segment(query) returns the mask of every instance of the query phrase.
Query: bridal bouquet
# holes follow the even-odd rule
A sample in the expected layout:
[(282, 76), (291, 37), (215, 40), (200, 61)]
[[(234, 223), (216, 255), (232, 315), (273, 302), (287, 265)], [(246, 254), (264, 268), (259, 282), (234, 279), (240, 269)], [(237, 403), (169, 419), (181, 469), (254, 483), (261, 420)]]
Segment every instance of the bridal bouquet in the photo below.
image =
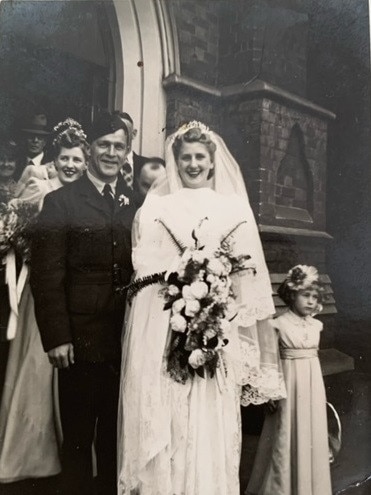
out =
[(246, 255), (234, 256), (232, 252), (233, 243), (232, 238), (234, 232), (239, 228), (241, 224), (237, 225), (221, 240), (220, 244), (215, 250), (209, 251), (199, 241), (194, 230), (192, 235), (195, 241), (195, 247), (185, 248), (163, 224), (179, 249), (181, 256), (179, 264), (165, 275), (166, 287), (162, 290), (166, 303), (163, 309), (171, 311), (170, 324), (171, 336), (167, 359), (167, 369), (171, 377), (176, 381), (184, 383), (196, 373), (204, 378), (206, 370), (212, 378), (218, 366), (223, 365), (221, 349), (228, 344), (228, 335), (230, 328), (230, 321), (236, 316), (235, 297), (232, 289), (231, 274), (243, 270), (249, 269), (255, 271), (253, 265), (249, 262), (250, 256)]
[(4, 259), (10, 250), (13, 249), (15, 253), (21, 256), (24, 262), (28, 262), (30, 258), (30, 237), (33, 223), (38, 213), (37, 205), (33, 204), (28, 204), (24, 202), (19, 202), (15, 203), (0, 203), (0, 258)]

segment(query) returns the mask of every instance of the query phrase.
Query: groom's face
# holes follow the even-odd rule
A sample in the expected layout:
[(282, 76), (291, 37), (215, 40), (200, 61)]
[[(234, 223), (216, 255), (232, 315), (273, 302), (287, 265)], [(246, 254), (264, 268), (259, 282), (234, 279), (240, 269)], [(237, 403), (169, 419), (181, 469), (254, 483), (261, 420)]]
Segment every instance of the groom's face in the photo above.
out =
[(115, 180), (124, 164), (130, 149), (128, 145), (127, 136), (122, 128), (112, 133), (102, 136), (93, 141), (91, 148), (89, 170), (91, 174), (104, 182), (111, 182)]

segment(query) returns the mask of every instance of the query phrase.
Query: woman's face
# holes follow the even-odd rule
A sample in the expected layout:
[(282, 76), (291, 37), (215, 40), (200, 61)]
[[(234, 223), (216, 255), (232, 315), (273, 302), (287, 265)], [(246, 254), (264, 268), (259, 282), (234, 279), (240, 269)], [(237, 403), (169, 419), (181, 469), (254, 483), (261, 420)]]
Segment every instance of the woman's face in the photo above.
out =
[(191, 142), (189, 143), (185, 142), (181, 146), (177, 163), (180, 177), (184, 187), (189, 188), (200, 188), (208, 186), (209, 179), (208, 179), (210, 171), (215, 167), (211, 160), (210, 154), (205, 144), (197, 142)]
[(59, 180), (64, 184), (74, 181), (81, 177), (86, 168), (86, 162), (84, 154), (80, 147), (75, 147), (70, 149), (62, 147), (59, 154), (55, 159), (54, 162), (57, 172)]
[(14, 175), (16, 168), (16, 160), (12, 158), (9, 158), (5, 156), (1, 156), (0, 159), (0, 179), (5, 180), (9, 179)]

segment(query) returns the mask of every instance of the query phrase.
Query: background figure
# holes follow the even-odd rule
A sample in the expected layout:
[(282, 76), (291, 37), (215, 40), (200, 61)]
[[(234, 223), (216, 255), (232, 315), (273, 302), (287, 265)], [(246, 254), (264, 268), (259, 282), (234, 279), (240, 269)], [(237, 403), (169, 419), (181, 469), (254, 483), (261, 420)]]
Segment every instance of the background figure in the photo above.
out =
[(137, 130), (134, 126), (133, 118), (127, 113), (123, 112), (120, 114), (128, 128), (129, 134), (130, 146), (130, 150), (126, 158), (125, 164), (122, 169), (122, 174), (125, 180), (127, 185), (132, 189), (137, 190), (138, 183), (136, 179), (142, 167), (149, 159), (145, 157), (137, 154), (132, 150), (132, 141), (136, 138), (137, 134)]
[[(42, 347), (34, 311), (34, 302), (29, 285), (26, 281), (19, 308), (19, 315), (15, 339), (11, 341), (0, 410), (0, 482), (6, 483), (28, 478), (48, 477), (60, 473), (59, 450), (56, 428), (56, 414), (53, 396), (53, 369)], [(23, 201), (37, 204), (41, 208), (45, 195), (79, 178), (85, 169), (88, 152), (88, 146), (80, 125), (70, 118), (58, 125), (53, 145), (55, 155), (54, 164), (59, 176), (46, 181), (36, 178), (29, 179), (21, 197), (13, 201)]]
[[(246, 405), (284, 396), (283, 381), (279, 371), (278, 350), (275, 336), (264, 320), (274, 312), (270, 282), (257, 228), (248, 200), (240, 169), (220, 137), (198, 122), (192, 122), (168, 138), (166, 145), (166, 177), (153, 186), (137, 216), (133, 230), (135, 282), (139, 290), (134, 294), (127, 319), (123, 348), (118, 443), (119, 466), (118, 495), (144, 494), (149, 495), (196, 495), (239, 495), (239, 472), (241, 437), (240, 401)], [(197, 267), (212, 266), (213, 255), (224, 238), (236, 260), (250, 254), (253, 265), (234, 275), (219, 278), (223, 258), (213, 260), (219, 267), (202, 283), (206, 270), (193, 268), (194, 278), (181, 290), (178, 285), (181, 274), (169, 287), (178, 298), (169, 311), (164, 311), (163, 285), (155, 283), (158, 275), (167, 271), (182, 272), (196, 239), (206, 249), (198, 251)], [(218, 319), (223, 291), (229, 293), (231, 283), (237, 303), (231, 312), (236, 316), (230, 325), (224, 309), (222, 322)], [(206, 355), (219, 363), (213, 374), (205, 364)], [(187, 323), (193, 315), (197, 314), (200, 319)]]
[[(50, 165), (45, 152), (48, 138), (50, 134), (46, 115), (43, 113), (36, 113), (27, 120), (24, 126), (21, 130), (22, 138), (23, 156), (21, 157), (19, 170), (17, 174), (17, 180), (21, 177), (25, 168), (30, 165), (35, 167), (38, 171), (39, 174), (45, 174), (45, 170), (40, 165)], [(47, 176), (43, 178), (48, 178)]]
[(17, 177), (19, 157), (19, 148), (15, 142), (11, 140), (5, 140), (0, 143), (0, 202), (7, 202), (14, 195), (16, 187), (16, 182), (15, 177)]
[(142, 197), (144, 199), (148, 192), (152, 184), (158, 179), (166, 175), (165, 161), (160, 158), (156, 157), (151, 157), (146, 160), (143, 164), (138, 174), (136, 175), (136, 179), (134, 183), (134, 189), (136, 189)]
[(125, 304), (124, 286), (128, 284), (132, 273), (131, 252), (131, 224), (137, 208), (130, 191), (120, 173), (130, 146), (128, 129), (119, 112), (100, 114), (93, 123), (90, 133), (91, 146), (88, 172), (77, 181), (47, 195), (40, 215), (38, 229), (32, 251), (32, 267), (31, 278), (36, 314), (44, 348), (52, 364), (59, 369), (58, 377), (60, 408), (63, 435), (62, 468), (65, 495), (89, 495), (93, 494), (92, 459), (92, 444), (96, 428), (97, 488), (99, 495), (116, 495), (116, 480), (117, 412), (121, 350), (120, 346)]
[[(25, 170), (23, 176), (24, 183), (21, 187), (17, 186), (16, 197), (20, 200), (38, 204), (40, 210), (41, 210), (44, 198), (48, 193), (79, 178), (86, 169), (89, 156), (89, 147), (86, 141), (86, 136), (80, 124), (71, 118), (68, 118), (64, 121), (59, 123), (54, 129), (53, 152), (54, 150), (53, 172), (48, 171), (48, 178), (41, 176), (35, 172), (35, 166), (29, 165)], [(48, 167), (50, 170), (50, 163)]]
[(246, 494), (273, 495), (331, 495), (330, 458), (327, 427), (326, 398), (321, 369), (318, 357), (318, 347), (323, 324), (311, 316), (322, 310), (321, 302), (323, 289), (320, 284), (318, 272), (313, 266), (299, 265), (290, 270), (285, 280), (278, 290), (278, 294), (289, 307), (288, 311), (272, 321), (272, 325), (276, 330), (279, 341), (288, 398), (279, 401), (277, 411), (266, 416), (251, 477)]

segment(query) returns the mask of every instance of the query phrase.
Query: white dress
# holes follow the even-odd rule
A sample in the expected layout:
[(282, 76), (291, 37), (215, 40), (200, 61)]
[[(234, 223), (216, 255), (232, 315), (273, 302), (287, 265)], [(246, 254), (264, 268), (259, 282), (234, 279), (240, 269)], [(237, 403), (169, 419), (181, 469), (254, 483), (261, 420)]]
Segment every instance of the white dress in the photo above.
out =
[[(43, 349), (34, 311), (34, 302), (28, 280), (24, 287), (20, 303), (16, 335), (10, 345), (3, 392), (0, 407), (0, 482), (7, 483), (29, 478), (47, 477), (58, 474), (61, 470), (59, 455), (59, 443), (58, 414), (56, 410), (53, 380), (53, 369)], [(36, 177), (29, 180), (19, 199), (12, 201), (24, 201), (37, 204), (41, 208), (46, 194), (62, 186), (58, 178), (43, 180)]]
[[(229, 343), (224, 349), (224, 359), (227, 369), (226, 377), (219, 370), (214, 378), (196, 376), (183, 385), (172, 380), (166, 372), (165, 356), (169, 334), (169, 311), (163, 311), (164, 301), (159, 292), (160, 286), (149, 286), (137, 293), (127, 314), (126, 331), (123, 343), (123, 357), (119, 419), (118, 464), (119, 475), (118, 484), (118, 495), (140, 494), (148, 495), (239, 495), (239, 467), (241, 438), (240, 415), (241, 385), (255, 380), (256, 388), (252, 394), (247, 389), (243, 400), (245, 404), (257, 401), (258, 389), (262, 392), (261, 401), (268, 400), (269, 396), (282, 396), (282, 385), (277, 374), (276, 381), (267, 376), (264, 390), (264, 377), (259, 375), (259, 353), (254, 340), (249, 338), (258, 332), (256, 320), (265, 318), (274, 312), (268, 276), (265, 265), (265, 276), (247, 279), (239, 273), (234, 282), (241, 314), (235, 320)], [(222, 237), (246, 217), (243, 204), (237, 196), (224, 197), (210, 189), (182, 189), (172, 195), (152, 198), (148, 207), (141, 210), (135, 226), (133, 262), (137, 278), (169, 269), (179, 256), (165, 229), (155, 220), (161, 220), (187, 246), (193, 245), (192, 230), (207, 216), (207, 221), (203, 223), (203, 241), (207, 249), (217, 247)], [(253, 225), (245, 224), (235, 232), (235, 249), (237, 254), (248, 253), (254, 258), (254, 249), (262, 250), (249, 244), (249, 229), (257, 227), (252, 219)]]
[(275, 413), (266, 417), (247, 493), (263, 495), (331, 495), (331, 488), (325, 390), (317, 352), (321, 331), (323, 326), (321, 322), (309, 316), (300, 318), (290, 310), (271, 322), (278, 332), (288, 399), (280, 401), (278, 409)]

